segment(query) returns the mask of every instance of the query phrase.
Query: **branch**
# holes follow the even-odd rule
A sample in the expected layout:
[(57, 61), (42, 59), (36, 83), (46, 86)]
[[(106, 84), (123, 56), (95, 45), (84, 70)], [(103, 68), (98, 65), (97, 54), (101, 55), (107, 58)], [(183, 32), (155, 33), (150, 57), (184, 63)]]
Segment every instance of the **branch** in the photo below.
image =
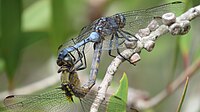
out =
[(140, 109), (146, 109), (154, 106), (162, 101), (168, 96), (178, 89), (180, 86), (181, 88), (182, 83), (183, 85), (187, 77), (190, 77), (194, 75), (197, 70), (199, 70), (200, 66), (200, 59), (198, 60), (194, 63), (194, 64), (190, 66), (184, 71), (179, 75), (179, 77), (170, 84), (167, 87), (154, 97), (150, 99), (145, 101), (144, 99), (143, 101), (143, 99), (137, 102), (137, 104), (134, 103), (136, 102), (129, 102), (131, 106), (132, 105), (136, 105), (136, 107), (138, 107)]
[[(147, 27), (147, 28), (139, 30), (137, 34), (135, 35), (139, 40), (136, 42), (130, 45), (135, 47), (132, 49), (127, 49), (125, 50), (120, 54), (124, 57), (123, 59), (122, 57), (118, 55), (111, 63), (107, 69), (105, 76), (100, 86), (99, 87), (98, 93), (91, 107), (91, 108), (90, 112), (97, 112), (99, 106), (105, 97), (106, 92), (113, 78), (115, 73), (122, 62), (124, 62), (124, 59), (125, 58), (129, 59), (130, 58), (132, 63), (135, 63), (140, 60), (139, 52), (140, 54), (140, 52), (143, 48), (150, 52), (151, 51), (152, 51), (155, 44), (155, 40), (159, 38), (161, 36), (169, 32), (173, 35), (181, 35), (185, 34), (189, 31), (190, 27), (190, 21), (196, 17), (200, 15), (200, 5), (190, 9), (186, 12), (180, 16), (176, 18), (172, 13), (167, 13), (162, 16), (163, 24), (164, 25), (158, 26), (155, 21), (152, 21)], [(144, 105), (139, 105), (142, 107), (140, 108), (144, 108), (146, 104)], [(175, 86), (171, 86), (169, 87), (173, 87)], [(173, 15), (175, 18), (174, 20)]]

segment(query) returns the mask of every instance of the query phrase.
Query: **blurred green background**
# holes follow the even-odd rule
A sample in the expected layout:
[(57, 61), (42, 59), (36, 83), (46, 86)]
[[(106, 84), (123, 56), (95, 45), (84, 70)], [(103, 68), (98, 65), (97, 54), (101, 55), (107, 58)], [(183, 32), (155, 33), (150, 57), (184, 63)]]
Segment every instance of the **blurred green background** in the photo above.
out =
[[(153, 0), (151, 1), (141, 0), (65, 0), (0, 0), (0, 92), (8, 90), (12, 90), (19, 87), (22, 87), (55, 74), (57, 69), (56, 64), (57, 49), (59, 45), (76, 36), (84, 25), (86, 25), (92, 21), (102, 16), (109, 16), (118, 12), (122, 12), (137, 9), (141, 9), (154, 6), (165, 3), (172, 2), (169, 0)], [(199, 58), (200, 54), (200, 40), (199, 35), (200, 23), (200, 19), (195, 19), (191, 24), (192, 27), (189, 33), (179, 38), (173, 37), (169, 35), (164, 36), (157, 41), (154, 50), (150, 53), (143, 50), (141, 54), (142, 60), (137, 63), (137, 66), (133, 66), (126, 62), (122, 64), (116, 74), (115, 81), (119, 81), (123, 73), (126, 72), (129, 79), (129, 86), (149, 92), (149, 96), (153, 96), (164, 88), (169, 82), (174, 80), (185, 68)], [(180, 89), (161, 103), (151, 110), (146, 110), (149, 112), (164, 112), (175, 111), (180, 98), (182, 89)], [(186, 112), (188, 108), (195, 108), (189, 106), (190, 98), (199, 98), (198, 104), (200, 105), (200, 95), (195, 96), (195, 92), (200, 92), (200, 85), (198, 82), (200, 79), (199, 71), (196, 76), (190, 79), (189, 89), (184, 106)], [(102, 78), (106, 70), (112, 59), (106, 52), (102, 57), (98, 78)], [(193, 0), (189, 1), (185, 1), (185, 9), (194, 5), (200, 4), (199, 0)], [(90, 66), (84, 71), (89, 74)], [(200, 107), (197, 105), (197, 111), (200, 111)], [(91, 61), (91, 57), (87, 60)]]

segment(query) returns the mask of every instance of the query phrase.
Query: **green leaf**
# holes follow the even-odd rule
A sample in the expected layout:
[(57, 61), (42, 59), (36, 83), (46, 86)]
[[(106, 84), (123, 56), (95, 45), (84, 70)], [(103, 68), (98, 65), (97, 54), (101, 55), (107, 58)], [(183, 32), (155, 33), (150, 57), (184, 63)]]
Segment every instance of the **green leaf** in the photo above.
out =
[(5, 68), (6, 74), (8, 78), (9, 88), (9, 90), (12, 90), (14, 87), (14, 76), (15, 72), (19, 65), (22, 51), (22, 49), (36, 41), (37, 41), (44, 37), (47, 37), (47, 33), (41, 32), (29, 32), (23, 33), (21, 29), (22, 29), (22, 24), (21, 20), (22, 16), (22, 1), (20, 0), (3, 0), (2, 2), (1, 0), (0, 6), (1, 10), (0, 11), (1, 17), (0, 21), (1, 29), (0, 34), (1, 32), (0, 41), (0, 51), (1, 57), (4, 63), (3, 62), (3, 66), (0, 62), (1, 66), (1, 68), (0, 69)]
[(30, 45), (30, 44), (34, 44), (33, 43), (45, 38), (47, 38), (49, 36), (47, 32), (24, 32), (23, 34), (22, 32), (22, 37), (20, 39), (21, 47), (22, 49)]
[[(123, 76), (120, 81), (120, 85), (116, 93), (110, 97), (110, 102), (116, 102), (114, 103), (110, 103), (108, 104), (108, 108), (107, 112), (111, 112), (110, 110), (112, 110), (112, 111), (113, 112), (113, 110), (117, 110), (115, 111), (118, 112), (126, 112), (126, 106), (128, 91), (128, 79), (126, 73), (124, 73)], [(116, 107), (116, 104), (120, 104), (118, 105)]]
[(5, 69), (9, 80), (12, 80), (18, 64), (19, 62), (20, 53), (19, 40), (20, 35), (21, 31), (21, 9), (22, 3), (21, 5), (21, 0), (2, 0), (0, 5), (1, 5), (0, 9), (1, 13), (1, 29), (0, 48), (0, 52), (2, 57), (5, 62)]
[(121, 78), (119, 87), (116, 93), (115, 92), (115, 96), (116, 96), (120, 97), (123, 101), (127, 102), (128, 88), (128, 79), (126, 73), (124, 73), (122, 78)]
[(66, 5), (65, 7), (66, 1), (64, 0), (51, 0), (52, 4), (51, 2), (52, 8), (52, 30), (50, 38), (50, 40), (54, 53), (57, 53), (58, 46), (61, 44), (63, 44), (63, 41), (67, 39), (66, 38), (67, 33), (69, 33), (71, 28), (70, 26), (72, 26), (72, 22), (70, 22), (71, 20), (69, 19), (70, 17), (66, 15), (66, 10), (67, 12)]
[(2, 58), (0, 58), (0, 75), (1, 75), (4, 69), (5, 64)]

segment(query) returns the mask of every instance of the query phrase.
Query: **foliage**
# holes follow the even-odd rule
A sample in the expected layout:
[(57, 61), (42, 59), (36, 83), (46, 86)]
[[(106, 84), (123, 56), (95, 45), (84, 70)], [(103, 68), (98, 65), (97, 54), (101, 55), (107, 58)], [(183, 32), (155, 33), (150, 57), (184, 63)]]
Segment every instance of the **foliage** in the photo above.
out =
[[(120, 108), (121, 112), (126, 112), (126, 105), (125, 105), (127, 101), (128, 89), (128, 79), (126, 73), (124, 73), (122, 78), (121, 78), (119, 87), (117, 91), (114, 95), (110, 97), (110, 101), (113, 102), (117, 103), (117, 104), (121, 103), (121, 105), (117, 105), (117, 106), (113, 103), (109, 104), (108, 106), (108, 112), (109, 112), (109, 110), (115, 110), (117, 107), (117, 111), (119, 111)], [(122, 102), (117, 102), (115, 96), (119, 97), (124, 103), (123, 105)]]

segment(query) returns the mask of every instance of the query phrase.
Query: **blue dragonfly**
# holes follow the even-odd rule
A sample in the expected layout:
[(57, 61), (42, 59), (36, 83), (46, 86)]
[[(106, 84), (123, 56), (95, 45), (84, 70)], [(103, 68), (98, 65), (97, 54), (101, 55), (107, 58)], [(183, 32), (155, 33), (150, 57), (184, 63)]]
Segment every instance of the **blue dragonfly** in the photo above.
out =
[[(61, 66), (65, 66), (67, 62), (73, 60), (75, 67), (76, 70), (82, 70), (86, 68), (87, 66), (86, 60), (85, 53), (88, 49), (86, 46), (90, 44), (88, 43), (94, 44), (94, 48), (98, 49), (95, 46), (99, 44), (103, 45), (101, 46), (99, 50), (108, 50), (108, 54), (113, 57), (115, 57), (115, 55), (113, 55), (113, 51), (115, 51), (120, 55), (123, 57), (120, 53), (120, 49), (125, 48), (126, 48), (125, 40), (126, 41), (138, 41), (138, 40), (134, 35), (139, 29), (144, 28), (153, 20), (156, 20), (161, 24), (159, 17), (168, 12), (172, 12), (176, 13), (177, 9), (182, 5), (182, 2), (178, 1), (177, 1), (165, 4), (146, 9), (130, 11), (115, 14), (115, 15), (107, 17), (102, 17), (96, 20), (90, 24), (82, 28), (82, 29), (78, 36), (70, 41), (61, 45), (59, 48), (59, 52), (57, 60), (57, 65), (61, 67)], [(130, 62), (129, 59), (124, 59), (126, 60)]]

